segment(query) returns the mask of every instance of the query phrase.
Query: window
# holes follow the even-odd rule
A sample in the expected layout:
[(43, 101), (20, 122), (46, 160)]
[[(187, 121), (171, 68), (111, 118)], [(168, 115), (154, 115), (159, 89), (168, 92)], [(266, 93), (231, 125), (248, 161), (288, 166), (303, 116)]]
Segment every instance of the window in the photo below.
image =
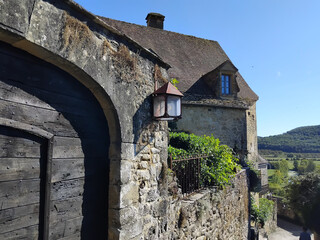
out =
[(230, 76), (228, 75), (222, 74), (221, 77), (221, 93), (224, 94), (230, 94)]

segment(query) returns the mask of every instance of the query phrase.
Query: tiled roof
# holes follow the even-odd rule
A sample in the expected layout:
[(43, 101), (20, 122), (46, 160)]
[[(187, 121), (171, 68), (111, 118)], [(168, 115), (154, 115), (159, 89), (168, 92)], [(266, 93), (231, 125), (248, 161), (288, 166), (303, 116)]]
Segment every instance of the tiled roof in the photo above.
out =
[[(230, 60), (221, 47), (218, 42), (178, 33), (150, 27), (143, 26), (106, 18), (100, 17), (104, 22), (131, 38), (146, 49), (148, 49), (158, 55), (164, 62), (168, 63), (171, 67), (168, 72), (171, 78), (175, 78), (180, 82), (176, 85), (180, 91), (185, 93), (187, 92), (202, 95), (211, 95), (211, 91), (205, 83), (201, 79), (202, 76), (215, 69), (227, 60)], [(237, 82), (240, 89), (238, 96), (239, 98), (248, 99), (252, 102), (258, 100), (258, 96), (254, 93), (242, 77), (238, 71), (237, 73)]]

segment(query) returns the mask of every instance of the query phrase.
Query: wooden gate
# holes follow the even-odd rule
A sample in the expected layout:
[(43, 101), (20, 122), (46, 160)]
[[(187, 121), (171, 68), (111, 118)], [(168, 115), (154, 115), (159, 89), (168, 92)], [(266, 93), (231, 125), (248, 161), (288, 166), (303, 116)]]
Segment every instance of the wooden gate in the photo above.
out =
[(50, 191), (51, 165), (53, 135), (35, 127), (7, 119), (0, 118), (0, 200), (1, 204), (0, 219), (0, 234), (3, 239), (10, 239), (16, 237), (30, 239), (48, 239), (48, 218)]
[(34, 57), (27, 53), (0, 42), (0, 239), (96, 239), (107, 239), (108, 217), (109, 160), (108, 155), (110, 142), (107, 121), (100, 105), (92, 93), (76, 79), (67, 73), (48, 63)]

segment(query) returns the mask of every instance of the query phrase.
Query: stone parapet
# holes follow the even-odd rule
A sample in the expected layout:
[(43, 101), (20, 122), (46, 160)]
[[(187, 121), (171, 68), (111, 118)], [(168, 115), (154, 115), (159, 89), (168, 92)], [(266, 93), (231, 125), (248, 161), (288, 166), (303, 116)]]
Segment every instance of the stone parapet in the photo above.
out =
[[(222, 190), (214, 188), (206, 189), (190, 195), (187, 197), (183, 197), (175, 195), (159, 195), (159, 191), (145, 184), (143, 189), (140, 188), (140, 206), (138, 210), (131, 205), (129, 212), (131, 213), (126, 212), (126, 217), (135, 216), (135, 224), (131, 224), (128, 234), (131, 234), (132, 238), (126, 238), (124, 234), (122, 239), (217, 239), (236, 240), (248, 238), (249, 215), (249, 197), (247, 176), (245, 170), (243, 170), (236, 175), (231, 185)], [(133, 237), (132, 232), (136, 233)]]

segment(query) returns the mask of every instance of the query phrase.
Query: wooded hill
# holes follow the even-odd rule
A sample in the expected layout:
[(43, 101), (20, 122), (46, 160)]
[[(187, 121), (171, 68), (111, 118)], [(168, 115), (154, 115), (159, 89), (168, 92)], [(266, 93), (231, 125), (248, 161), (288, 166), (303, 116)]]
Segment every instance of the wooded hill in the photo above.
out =
[(283, 134), (266, 137), (258, 137), (258, 147), (261, 151), (263, 149), (281, 151), (285, 152), (304, 153), (320, 153), (320, 125), (315, 126), (309, 126), (296, 128)]

